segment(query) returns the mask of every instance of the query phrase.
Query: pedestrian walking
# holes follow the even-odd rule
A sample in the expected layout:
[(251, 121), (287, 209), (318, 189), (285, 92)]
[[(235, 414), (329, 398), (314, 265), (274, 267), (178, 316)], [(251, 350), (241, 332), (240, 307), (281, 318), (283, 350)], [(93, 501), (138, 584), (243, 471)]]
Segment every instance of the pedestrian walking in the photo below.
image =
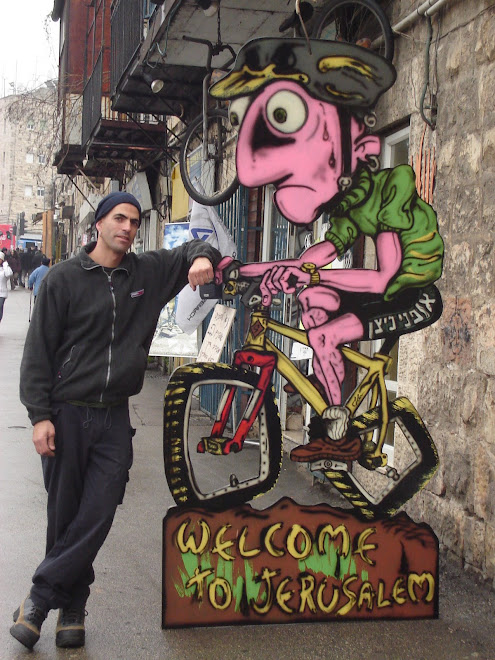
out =
[(193, 287), (212, 281), (220, 253), (203, 241), (192, 241), (172, 250), (159, 250), (140, 254), (128, 253), (140, 225), (141, 213), (139, 202), (128, 192), (108, 194), (94, 212), (98, 239), (84, 248), (77, 256), (53, 266), (42, 280), (27, 336), (21, 366), (20, 395), (33, 425), (33, 443), (41, 457), (44, 480), (48, 495), (48, 520), (46, 556), (34, 573), (30, 592), (15, 613), (11, 634), (29, 649), (39, 640), (41, 626), (50, 609), (59, 609), (55, 644), (60, 647), (79, 647), (85, 643), (85, 607), (94, 577), (93, 562), (111, 527), (117, 506), (122, 502), (132, 460), (132, 439), (134, 432), (129, 421), (128, 398), (142, 390), (148, 352), (160, 311), (188, 282)]
[(20, 286), (24, 287), (28, 284), (26, 281), (30, 274), (32, 259), (32, 255), (31, 250), (32, 249), (28, 248), (25, 250), (20, 249), (20, 253), (21, 271), (19, 279)]
[(5, 253), (2, 250), (0, 253), (0, 322), (3, 317), (3, 313), (4, 305), (5, 301), (8, 296), (7, 283), (11, 278), (13, 273), (7, 261)]
[(40, 249), (36, 249), (32, 254), (31, 266), (31, 270), (34, 270), (40, 266), (41, 264), (42, 257), (44, 256)]
[(8, 264), (12, 271), (12, 274), (10, 278), (10, 282), (11, 290), (15, 289), (17, 281), (17, 276), (20, 266), (19, 260), (15, 252), (15, 250), (11, 249), (6, 256)]
[(43, 255), (41, 265), (33, 271), (29, 277), (28, 282), (29, 289), (33, 289), (34, 300), (35, 302), (38, 293), (41, 282), (49, 269), (50, 261), (46, 256)]

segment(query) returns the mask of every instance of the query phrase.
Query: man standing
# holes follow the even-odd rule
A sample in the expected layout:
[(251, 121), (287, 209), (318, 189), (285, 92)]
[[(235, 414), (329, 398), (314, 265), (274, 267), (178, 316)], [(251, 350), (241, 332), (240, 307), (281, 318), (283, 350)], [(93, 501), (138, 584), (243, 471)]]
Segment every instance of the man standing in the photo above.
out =
[(128, 398), (141, 390), (149, 348), (160, 311), (188, 282), (193, 289), (212, 280), (220, 254), (203, 241), (192, 241), (172, 250), (160, 250), (140, 254), (128, 253), (140, 224), (141, 210), (137, 198), (127, 193), (110, 193), (99, 203), (95, 215), (98, 240), (86, 247), (75, 257), (52, 267), (42, 281), (26, 341), (21, 368), (20, 394), (33, 424), (33, 443), (41, 457), (45, 484), (48, 494), (48, 523), (46, 556), (35, 572), (30, 593), (15, 613), (11, 634), (29, 649), (39, 640), (41, 626), (50, 609), (60, 609), (55, 642), (60, 647), (81, 647), (85, 640), (84, 620), (86, 603), (94, 577), (92, 564), (111, 527), (117, 506), (122, 502), (132, 460), (132, 429), (129, 421)]

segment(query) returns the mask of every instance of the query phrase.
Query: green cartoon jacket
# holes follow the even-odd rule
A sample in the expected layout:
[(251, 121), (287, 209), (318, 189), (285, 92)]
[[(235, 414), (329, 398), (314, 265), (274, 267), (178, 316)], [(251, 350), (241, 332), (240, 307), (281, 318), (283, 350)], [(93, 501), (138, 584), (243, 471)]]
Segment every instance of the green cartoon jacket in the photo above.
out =
[(443, 263), (444, 245), (438, 230), (436, 212), (417, 195), (414, 170), (409, 166), (401, 165), (395, 168), (373, 173), (366, 169), (360, 170), (352, 187), (341, 201), (332, 211), (330, 218), (330, 227), (324, 238), (334, 244), (340, 256), (352, 246), (361, 233), (374, 238), (380, 232), (395, 231), (398, 235), (402, 250), (402, 263), (396, 275), (390, 280), (383, 298), (388, 301), (396, 297), (402, 290), (412, 287), (424, 287), (434, 282), (441, 276)]

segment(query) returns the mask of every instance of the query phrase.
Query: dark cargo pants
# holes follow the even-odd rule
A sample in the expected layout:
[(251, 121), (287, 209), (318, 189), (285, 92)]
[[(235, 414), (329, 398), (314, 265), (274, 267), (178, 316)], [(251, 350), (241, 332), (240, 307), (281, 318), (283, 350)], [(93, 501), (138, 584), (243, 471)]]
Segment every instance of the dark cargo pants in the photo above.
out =
[(122, 502), (132, 460), (132, 437), (135, 431), (131, 428), (127, 403), (118, 407), (98, 408), (61, 403), (54, 408), (55, 444), (55, 457), (42, 457), (43, 476), (48, 496), (47, 512), (48, 516), (46, 555), (34, 574), (31, 597), (35, 603), (50, 609), (72, 606), (84, 606), (90, 592), (89, 586), (94, 580), (93, 561), (109, 533), (117, 507)]

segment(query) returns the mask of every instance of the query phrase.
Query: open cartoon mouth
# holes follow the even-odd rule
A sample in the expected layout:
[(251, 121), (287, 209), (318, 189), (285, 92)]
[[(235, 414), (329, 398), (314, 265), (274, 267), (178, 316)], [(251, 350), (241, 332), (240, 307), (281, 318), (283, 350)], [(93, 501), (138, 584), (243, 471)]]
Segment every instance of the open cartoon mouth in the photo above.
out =
[(283, 185), (279, 186), (275, 183), (275, 188), (276, 186), (277, 191), (285, 190), (289, 188), (295, 188), (309, 190), (313, 192), (316, 192), (314, 188), (310, 186), (301, 184), (293, 183), (288, 183), (287, 185)]

